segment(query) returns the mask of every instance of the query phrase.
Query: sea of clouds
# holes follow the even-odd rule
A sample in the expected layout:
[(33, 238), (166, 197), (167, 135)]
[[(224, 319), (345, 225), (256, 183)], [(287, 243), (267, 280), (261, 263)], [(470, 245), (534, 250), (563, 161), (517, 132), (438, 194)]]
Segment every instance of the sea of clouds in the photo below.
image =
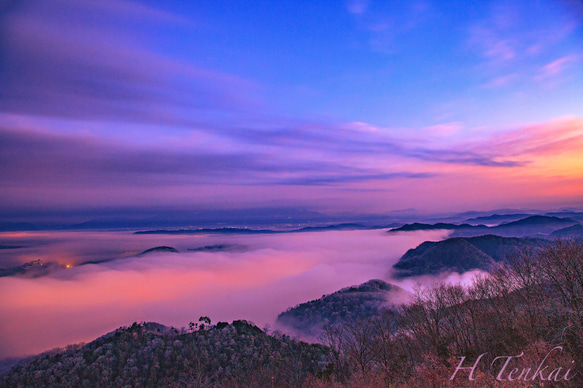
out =
[[(87, 342), (118, 327), (141, 321), (153, 321), (182, 328), (202, 316), (210, 316), (213, 322), (247, 319), (262, 327), (273, 324), (278, 314), (291, 306), (373, 279), (382, 279), (411, 291), (420, 280), (428, 286), (437, 279), (429, 277), (396, 281), (390, 275), (392, 265), (408, 250), (427, 240), (437, 241), (447, 237), (447, 231), (413, 232), (388, 235), (385, 230), (337, 231), (251, 235), (198, 235), (194, 236), (148, 235), (135, 235), (130, 232), (67, 232), (3, 233), (1, 242), (23, 246), (18, 249), (2, 250), (1, 265), (39, 259), (72, 266), (37, 278), (0, 277), (0, 358), (33, 354), (72, 343)], [(177, 248), (180, 253), (164, 252), (136, 255), (144, 250), (161, 245)], [(222, 244), (227, 249), (216, 251), (191, 251), (187, 250)], [(448, 281), (468, 282), (468, 275), (448, 275)], [(85, 261), (110, 260), (99, 263), (79, 265)]]

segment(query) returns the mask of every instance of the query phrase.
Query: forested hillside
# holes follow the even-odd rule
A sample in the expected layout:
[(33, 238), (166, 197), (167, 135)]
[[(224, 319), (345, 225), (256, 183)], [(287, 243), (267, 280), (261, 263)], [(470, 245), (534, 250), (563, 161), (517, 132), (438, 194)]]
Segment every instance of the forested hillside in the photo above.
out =
[(382, 309), (392, 308), (401, 301), (405, 301), (413, 295), (399, 287), (377, 279), (369, 281), (358, 286), (348, 287), (336, 292), (308, 302), (300, 304), (278, 315), (277, 323), (293, 330), (297, 333), (305, 336), (317, 338), (321, 333), (322, 328), (327, 324), (334, 324), (354, 322), (360, 318), (374, 315)]
[(189, 331), (170, 329), (158, 324), (135, 324), (126, 328), (121, 328), (86, 345), (71, 346), (42, 354), (19, 364), (7, 374), (0, 376), (0, 387), (210, 387), (214, 386), (295, 387), (302, 386), (306, 379), (321, 372), (328, 363), (329, 350), (323, 346), (299, 342), (282, 335), (271, 336), (247, 321), (236, 321), (231, 324), (221, 323), (211, 327), (204, 316), (200, 323), (192, 324)]
[[(419, 290), (413, 302), (396, 311), (383, 311), (374, 316), (343, 325), (329, 325), (324, 329), (323, 342), (331, 347), (335, 356), (335, 378), (348, 386), (441, 387), (526, 387), (583, 386), (583, 243), (573, 240), (560, 240), (538, 252), (526, 251), (493, 268), (489, 276), (476, 278), (470, 286), (442, 284)], [(477, 367), (471, 377), (468, 368), (455, 373), (457, 366), (470, 367), (478, 360)]]
[(434, 275), (446, 272), (456, 272), (461, 273), (475, 269), (488, 270), (492, 269), (496, 263), (501, 262), (519, 254), (525, 250), (537, 251), (551, 244), (548, 240), (533, 238), (509, 238), (492, 235), (466, 238), (462, 237), (450, 238), (439, 242), (426, 241), (417, 247), (406, 252), (393, 267), (397, 270), (394, 276), (403, 277), (425, 275)]

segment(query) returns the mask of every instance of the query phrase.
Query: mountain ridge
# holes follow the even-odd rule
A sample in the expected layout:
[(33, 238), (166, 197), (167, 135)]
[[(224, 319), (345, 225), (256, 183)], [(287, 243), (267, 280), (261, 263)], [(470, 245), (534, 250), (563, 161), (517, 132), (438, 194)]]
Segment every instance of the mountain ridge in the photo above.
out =
[(384, 308), (391, 308), (403, 301), (407, 300), (412, 295), (400, 287), (378, 279), (373, 279), (359, 285), (347, 287), (313, 300), (301, 303), (288, 309), (278, 315), (276, 323), (310, 338), (317, 338), (326, 324), (336, 324), (356, 321), (359, 318), (369, 316)]
[(395, 271), (393, 275), (397, 278), (426, 275), (437, 275), (448, 272), (456, 272), (461, 273), (477, 269), (488, 271), (497, 263), (506, 260), (509, 256), (518, 254), (523, 250), (539, 250), (552, 243), (545, 239), (529, 238), (503, 237), (495, 235), (486, 235), (473, 237), (454, 237), (436, 242), (427, 241), (414, 248), (407, 251), (393, 267)]
[(414, 223), (391, 229), (387, 233), (405, 232), (412, 231), (436, 230), (440, 229), (454, 231), (450, 237), (475, 237), (481, 235), (497, 235), (503, 237), (523, 237), (534, 236), (539, 237), (544, 236), (548, 236), (555, 231), (567, 227), (580, 224), (577, 220), (570, 218), (562, 218), (553, 216), (537, 215), (533, 215), (521, 219), (504, 223), (494, 226), (463, 224), (439, 223), (434, 224)]

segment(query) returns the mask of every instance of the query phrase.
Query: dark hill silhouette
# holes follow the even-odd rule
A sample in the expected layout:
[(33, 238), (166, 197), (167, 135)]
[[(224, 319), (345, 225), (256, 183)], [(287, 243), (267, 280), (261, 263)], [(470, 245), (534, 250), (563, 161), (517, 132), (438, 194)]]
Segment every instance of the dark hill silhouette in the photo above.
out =
[(518, 220), (523, 219), (532, 215), (533, 214), (520, 213), (516, 214), (495, 214), (488, 216), (482, 216), (469, 219), (464, 222), (473, 225), (480, 224), (498, 224), (506, 222), (510, 222)]
[(24, 247), (22, 246), (6, 245), (0, 245), (0, 250), (5, 249), (19, 249)]
[(558, 212), (553, 212), (545, 213), (545, 215), (550, 216), (554, 216), (564, 218), (569, 218), (581, 221), (583, 221), (583, 212), (579, 211), (562, 211)]
[(537, 250), (549, 244), (548, 240), (531, 238), (508, 238), (492, 235), (467, 238), (456, 237), (437, 242), (425, 242), (417, 247), (406, 252), (393, 267), (397, 270), (394, 275), (399, 278), (411, 276), (428, 275), (434, 275), (446, 272), (456, 272), (461, 273), (475, 269), (490, 270), (495, 263), (504, 260), (511, 255), (517, 254), (524, 249), (530, 249)]
[(305, 227), (298, 229), (288, 230), (254, 229), (233, 227), (213, 228), (187, 229), (179, 229), (173, 230), (169, 229), (151, 230), (137, 231), (133, 234), (157, 234), (180, 235), (213, 234), (264, 234), (287, 233), (315, 232), (320, 231), (333, 231), (356, 230), (362, 230), (385, 229), (393, 227), (400, 224), (393, 223), (386, 225), (370, 226), (366, 226), (362, 224), (354, 223), (344, 223), (321, 226), (313, 226)]
[(361, 224), (353, 223), (342, 223), (344, 224), (339, 224), (324, 226), (310, 227), (306, 227), (293, 231), (296, 232), (303, 232), (318, 231), (341, 230), (357, 230), (370, 229), (370, 228)]
[(152, 253), (160, 253), (169, 252), (176, 253), (180, 252), (176, 249), (172, 247), (166, 246), (160, 246), (152, 248), (151, 248), (144, 251), (139, 254), (140, 255), (144, 255)]
[(491, 234), (506, 237), (525, 237), (529, 236), (538, 237), (546, 237), (556, 230), (575, 225), (580, 223), (578, 221), (570, 218), (562, 218), (551, 216), (534, 215), (519, 220), (501, 224), (497, 226), (490, 227), (483, 225), (457, 224), (442, 223), (432, 224), (413, 223), (389, 230), (390, 233), (409, 231), (436, 230), (453, 230), (451, 237), (471, 237)]
[(39, 259), (37, 259), (20, 265), (8, 268), (0, 268), (0, 277), (12, 276), (16, 276), (30, 278), (34, 278), (44, 276), (54, 271), (67, 268), (66, 267), (57, 263), (51, 262), (45, 262)]
[(0, 223), (0, 232), (17, 231), (33, 231), (41, 229), (37, 226), (31, 223), (25, 222), (9, 222), (3, 221), (1, 222)]
[(273, 230), (257, 229), (253, 229), (230, 227), (226, 227), (222, 228), (212, 228), (190, 229), (167, 230), (165, 229), (157, 230), (139, 231), (133, 232), (138, 235), (145, 234), (155, 234), (178, 235), (185, 235), (208, 234), (264, 234), (281, 233)]
[(579, 224), (577, 224), (572, 226), (557, 230), (552, 233), (551, 232), (550, 238), (556, 239), (557, 238), (573, 238), (578, 239), (583, 238), (583, 225)]
[(397, 228), (393, 228), (387, 232), (397, 232), (412, 231), (429, 230), (449, 230), (468, 229), (472, 229), (478, 227), (468, 224), (464, 224), (442, 223), (431, 224), (421, 223), (417, 223), (407, 224)]
[(397, 286), (375, 279), (357, 286), (347, 287), (328, 295), (324, 295), (320, 298), (295, 306), (280, 314), (277, 319), (277, 324), (290, 328), (303, 335), (315, 338), (319, 335), (324, 325), (328, 323), (333, 324), (353, 322), (360, 318), (371, 316), (383, 308), (389, 308), (401, 301), (407, 301), (410, 296), (408, 292)]
[(472, 238), (467, 238), (467, 241), (494, 259), (494, 261), (499, 262), (505, 260), (510, 255), (518, 254), (522, 249), (539, 249), (549, 244), (546, 240), (533, 238), (522, 238), (502, 237), (494, 235), (486, 235)]
[(425, 242), (415, 249), (409, 249), (393, 267), (401, 271), (398, 273), (401, 277), (418, 275), (437, 274), (450, 271), (459, 272), (464, 272), (470, 269), (486, 269), (491, 267), (495, 262), (492, 257), (488, 255), (475, 246), (470, 243), (464, 238), (453, 238), (438, 242)]
[(521, 227), (528, 226), (526, 227), (537, 226), (554, 227), (557, 225), (561, 225), (574, 224), (579, 223), (575, 220), (570, 218), (563, 218), (552, 216), (533, 215), (516, 221), (505, 223), (498, 225), (498, 227)]
[(562, 218), (551, 216), (545, 216), (535, 215), (520, 220), (502, 224), (492, 229), (493, 234), (510, 237), (516, 237), (535, 236), (540, 237), (548, 235), (557, 230), (577, 224), (580, 222), (570, 218)]
[(187, 249), (188, 251), (193, 252), (218, 252), (234, 250), (239, 249), (243, 249), (243, 247), (241, 246), (236, 245), (232, 244), (217, 244), (213, 245), (208, 245), (200, 247)]

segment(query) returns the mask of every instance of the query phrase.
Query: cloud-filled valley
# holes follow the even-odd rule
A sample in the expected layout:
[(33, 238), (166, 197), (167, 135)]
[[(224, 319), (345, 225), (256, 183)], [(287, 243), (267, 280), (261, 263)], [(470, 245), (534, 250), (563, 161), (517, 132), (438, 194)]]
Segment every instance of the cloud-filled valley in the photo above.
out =
[[(124, 232), (56, 232), (4, 234), (2, 240), (22, 244), (29, 248), (1, 251), (3, 266), (11, 260), (27, 261), (34, 258), (72, 266), (39, 278), (0, 277), (0, 308), (4, 314), (0, 325), (1, 339), (0, 357), (35, 353), (57, 346), (89, 340), (130, 321), (154, 321), (181, 328), (204, 314), (215, 320), (248, 319), (261, 326), (274, 323), (277, 314), (294, 305), (375, 278), (386, 278), (392, 266), (404, 252), (426, 240), (441, 240), (445, 231), (411, 233), (391, 237), (382, 230), (363, 231), (340, 231), (248, 236), (168, 236), (134, 235)], [(200, 252), (187, 250), (217, 244), (236, 244), (240, 249), (230, 251)], [(153, 253), (135, 256), (140, 252), (160, 244), (177, 248), (179, 253)], [(108, 262), (76, 266), (81, 261), (96, 260), (100, 258), (119, 257)], [(399, 283), (410, 289), (415, 285), (414, 279)]]

